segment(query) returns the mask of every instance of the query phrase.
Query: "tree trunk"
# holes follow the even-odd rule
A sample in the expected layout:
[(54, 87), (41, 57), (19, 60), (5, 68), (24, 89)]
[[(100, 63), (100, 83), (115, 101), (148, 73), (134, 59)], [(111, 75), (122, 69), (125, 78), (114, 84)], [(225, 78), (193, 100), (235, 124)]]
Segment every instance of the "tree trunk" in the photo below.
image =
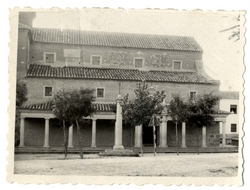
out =
[(179, 148), (178, 143), (179, 145), (178, 140), (178, 133), (177, 122), (175, 122), (176, 126), (175, 124), (176, 128), (175, 126), (176, 130), (176, 145), (177, 155), (179, 155)]
[(64, 146), (65, 160), (67, 158), (68, 144), (68, 134), (67, 127), (65, 125), (65, 120), (63, 120), (63, 124), (64, 138)]
[(80, 158), (83, 159), (83, 155), (82, 144), (81, 138), (80, 127), (76, 118), (75, 120), (77, 127), (77, 132), (78, 140), (80, 151)]
[(143, 127), (142, 125), (142, 129), (141, 132), (142, 130), (141, 135), (141, 155), (143, 158)]
[(199, 128), (197, 126), (197, 153), (199, 156), (199, 131), (198, 130)]

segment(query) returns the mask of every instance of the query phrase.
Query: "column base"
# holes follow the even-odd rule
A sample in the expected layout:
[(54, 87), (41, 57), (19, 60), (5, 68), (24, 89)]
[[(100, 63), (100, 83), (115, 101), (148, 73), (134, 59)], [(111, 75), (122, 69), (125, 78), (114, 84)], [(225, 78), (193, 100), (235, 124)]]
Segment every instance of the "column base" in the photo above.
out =
[(95, 145), (91, 145), (91, 148), (96, 148), (98, 146)]
[(17, 147), (21, 148), (25, 147), (25, 145), (20, 145)]
[(200, 147), (205, 148), (208, 146), (205, 145)]
[(68, 148), (73, 148), (73, 144), (72, 146), (68, 146)]
[(46, 145), (42, 146), (45, 148), (49, 148), (51, 146)]
[(115, 145), (113, 148), (113, 150), (123, 150), (124, 148), (124, 146), (122, 145)]
[(187, 148), (187, 146), (181, 146), (181, 148)]
[(169, 146), (165, 145), (160, 145), (157, 147), (163, 148), (167, 148)]
[(134, 148), (141, 148), (141, 145), (135, 145)]

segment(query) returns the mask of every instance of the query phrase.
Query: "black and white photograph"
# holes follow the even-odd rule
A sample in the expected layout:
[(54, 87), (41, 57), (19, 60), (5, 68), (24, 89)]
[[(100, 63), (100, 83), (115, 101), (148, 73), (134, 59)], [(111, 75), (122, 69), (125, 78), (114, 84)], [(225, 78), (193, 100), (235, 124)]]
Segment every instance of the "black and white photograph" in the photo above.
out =
[(149, 183), (170, 184), (223, 185), (242, 185), (243, 160), (242, 156), (244, 109), (243, 99), (244, 47), (245, 40), (244, 33), (245, 11), (230, 11), (204, 12), (199, 10), (187, 11), (143, 9), (135, 10), (100, 8), (66, 9), (19, 9), (10, 10), (11, 26), (10, 41), (14, 48), (10, 59), (12, 88), (11, 92), (12, 110), (9, 114), (14, 118), (9, 127), (11, 131), (11, 149), (13, 156), (11, 180), (26, 183), (66, 183), (109, 184), (109, 180), (122, 184), (122, 177), (127, 182), (138, 184)]

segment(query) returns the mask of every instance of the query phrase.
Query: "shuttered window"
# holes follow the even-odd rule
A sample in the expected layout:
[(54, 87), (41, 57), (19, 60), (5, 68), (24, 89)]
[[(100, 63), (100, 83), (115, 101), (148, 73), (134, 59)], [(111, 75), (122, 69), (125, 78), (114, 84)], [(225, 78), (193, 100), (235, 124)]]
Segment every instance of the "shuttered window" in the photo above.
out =
[(95, 65), (100, 65), (101, 63), (101, 57), (99, 56), (92, 56), (92, 64)]
[(55, 54), (53, 53), (45, 53), (45, 62), (48, 63), (54, 63), (55, 61)]
[(181, 61), (174, 61), (173, 64), (173, 68), (176, 70), (181, 70)]
[(137, 58), (133, 61), (135, 62), (135, 67), (138, 68), (142, 68), (143, 64), (143, 59)]

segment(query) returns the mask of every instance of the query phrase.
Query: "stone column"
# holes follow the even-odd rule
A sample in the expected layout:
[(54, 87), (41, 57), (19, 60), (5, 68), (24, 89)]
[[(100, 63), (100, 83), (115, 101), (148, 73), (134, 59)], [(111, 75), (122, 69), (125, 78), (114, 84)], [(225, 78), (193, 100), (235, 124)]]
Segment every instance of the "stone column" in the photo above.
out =
[(222, 125), (222, 147), (225, 147), (226, 145), (226, 122), (224, 121), (220, 121), (220, 125)]
[(135, 127), (135, 147), (141, 147), (142, 143), (141, 145), (142, 141), (142, 125), (139, 125)]
[(168, 147), (167, 144), (167, 119), (166, 115), (163, 115), (162, 118), (162, 122), (160, 126), (160, 143), (159, 147)]
[(202, 147), (207, 147), (206, 144), (206, 126), (203, 126), (202, 129)]
[(69, 128), (68, 134), (69, 132), (68, 137), (68, 147), (73, 147), (73, 126), (72, 124)]
[(25, 125), (25, 118), (24, 117), (20, 117), (20, 142), (19, 147), (25, 147), (24, 143), (24, 139)]
[(45, 131), (44, 142), (44, 146), (42, 147), (48, 148), (49, 146), (49, 118), (45, 118)]
[(115, 129), (115, 144), (113, 148), (115, 150), (120, 150), (124, 149), (123, 145), (122, 144), (122, 109), (121, 105), (122, 99), (121, 95), (118, 95), (117, 102), (116, 120)]
[(96, 147), (96, 121), (97, 119), (96, 118), (92, 118), (92, 138), (91, 147), (94, 147), (92, 148)]
[(186, 148), (186, 123), (184, 122), (182, 122), (182, 143), (181, 148)]

